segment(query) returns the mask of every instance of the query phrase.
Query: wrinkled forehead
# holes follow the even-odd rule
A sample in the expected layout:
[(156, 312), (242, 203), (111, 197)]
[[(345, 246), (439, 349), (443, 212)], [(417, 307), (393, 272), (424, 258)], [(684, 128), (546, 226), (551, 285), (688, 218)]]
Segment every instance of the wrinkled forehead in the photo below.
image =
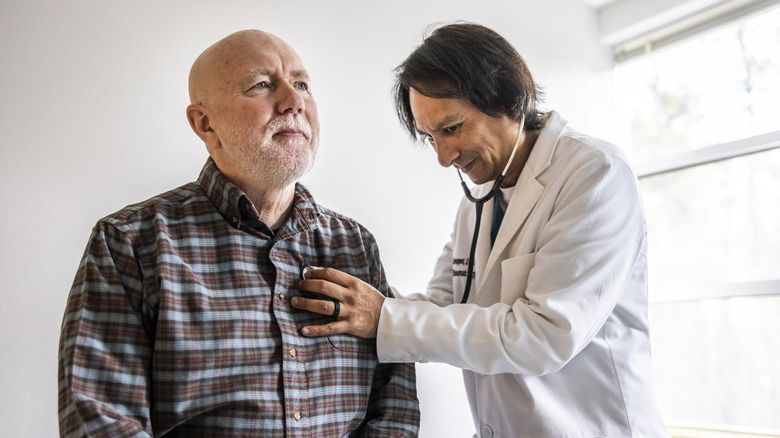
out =
[(191, 98), (199, 100), (203, 100), (214, 93), (223, 93), (244, 86), (246, 81), (260, 73), (270, 76), (285, 75), (291, 76), (294, 71), (297, 76), (306, 75), (302, 60), (290, 46), (278, 37), (261, 31), (244, 31), (232, 35), (218, 42), (205, 51), (193, 65), (190, 80)]
[(273, 67), (288, 69), (303, 69), (303, 64), (299, 56), (289, 45), (279, 38), (269, 34), (256, 34), (252, 33), (229, 42), (220, 50), (218, 64), (229, 69), (254, 68), (269, 69)]

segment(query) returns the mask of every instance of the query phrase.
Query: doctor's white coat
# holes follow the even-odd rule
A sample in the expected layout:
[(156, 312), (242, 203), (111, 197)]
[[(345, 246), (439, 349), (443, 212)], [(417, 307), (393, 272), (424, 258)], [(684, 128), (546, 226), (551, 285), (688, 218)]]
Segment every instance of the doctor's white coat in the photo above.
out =
[[(461, 304), (476, 207), (464, 198), (457, 213), (452, 239), (444, 248), (426, 293), (408, 296), (409, 300), (386, 300), (378, 324), (377, 347), (381, 362), (438, 361), (462, 368), (475, 426), (480, 437), (652, 437), (669, 436), (657, 406), (652, 379), (647, 314), (646, 224), (638, 184), (622, 153), (614, 145), (573, 131), (559, 115), (553, 112), (549, 116), (515, 187), (493, 249), (489, 237), (493, 211), (492, 200), (485, 205), (475, 258), (475, 276), (468, 304)], [(477, 197), (489, 192), (491, 183), (475, 188)]]

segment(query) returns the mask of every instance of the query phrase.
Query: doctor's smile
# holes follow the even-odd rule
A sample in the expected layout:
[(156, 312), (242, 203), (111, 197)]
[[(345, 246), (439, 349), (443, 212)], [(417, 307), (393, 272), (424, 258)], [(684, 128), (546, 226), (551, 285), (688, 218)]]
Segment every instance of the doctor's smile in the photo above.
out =
[(456, 168), (467, 174), (469, 174), (471, 170), (472, 170), (477, 160), (478, 159), (474, 159), (474, 160), (470, 162), (464, 166), (460, 166), (456, 164), (452, 165)]

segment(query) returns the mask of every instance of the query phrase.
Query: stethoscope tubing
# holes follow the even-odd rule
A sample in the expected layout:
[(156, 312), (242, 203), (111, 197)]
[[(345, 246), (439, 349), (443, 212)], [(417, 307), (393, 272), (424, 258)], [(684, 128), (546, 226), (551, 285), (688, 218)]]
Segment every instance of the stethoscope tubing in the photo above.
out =
[(496, 180), (488, 193), (480, 198), (477, 198), (472, 195), (459, 169), (456, 168), (461, 181), (461, 185), (465, 195), (468, 200), (475, 204), (476, 221), (468, 260), (466, 282), (461, 302), (465, 304), (468, 300), (474, 273), (473, 271), (476, 247), (478, 239), (482, 213), (484, 204), (490, 199), (495, 197), (498, 203), (497, 193), (500, 193), (501, 186), (519, 146), (522, 135), (524, 123), (524, 116), (521, 120), (515, 144), (512, 152), (505, 167), (500, 175)]

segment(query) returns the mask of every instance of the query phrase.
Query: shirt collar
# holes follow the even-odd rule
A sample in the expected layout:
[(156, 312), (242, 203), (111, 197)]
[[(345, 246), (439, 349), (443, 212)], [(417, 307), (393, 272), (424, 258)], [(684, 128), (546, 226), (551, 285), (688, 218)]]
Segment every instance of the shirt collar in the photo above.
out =
[[(240, 228), (243, 223), (262, 223), (246, 194), (225, 175), (220, 171), (211, 157), (209, 157), (202, 169), (197, 181), (198, 186), (202, 189), (225, 219), (235, 228)], [(320, 208), (314, 200), (308, 189), (301, 184), (296, 183), (293, 204), (293, 209), (289, 217), (280, 230), (301, 231), (312, 227), (320, 213)]]

